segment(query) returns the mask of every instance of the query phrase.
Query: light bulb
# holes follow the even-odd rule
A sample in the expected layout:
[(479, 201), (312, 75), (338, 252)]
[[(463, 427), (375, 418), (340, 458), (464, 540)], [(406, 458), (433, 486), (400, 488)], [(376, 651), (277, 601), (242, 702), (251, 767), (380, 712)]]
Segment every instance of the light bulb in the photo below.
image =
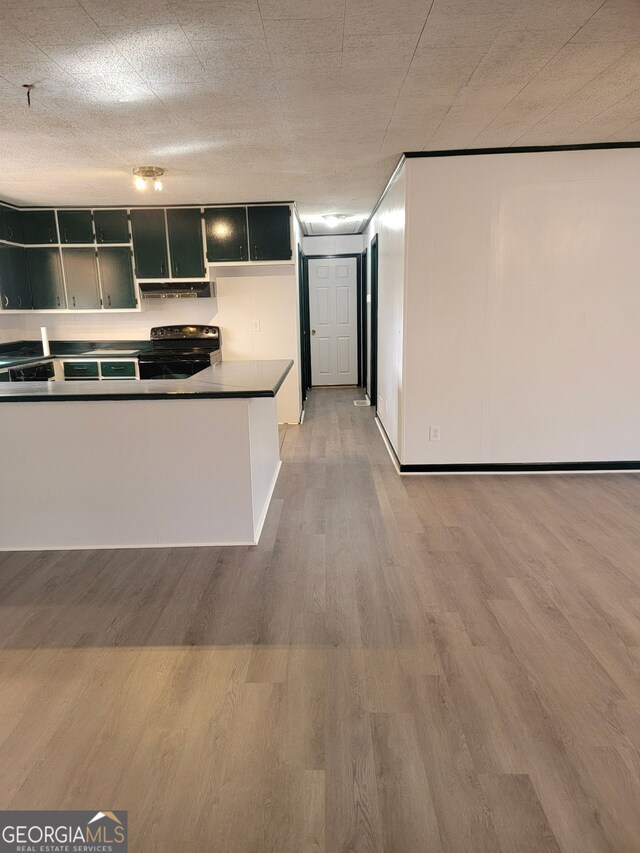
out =
[(140, 176), (136, 176), (134, 180), (134, 184), (136, 189), (142, 191), (146, 189), (146, 182), (144, 178)]
[(325, 219), (326, 224), (330, 227), (336, 227), (338, 224), (340, 220), (335, 216), (326, 216)]
[(162, 183), (159, 179), (155, 179), (153, 183), (154, 190), (157, 191), (162, 191), (163, 187)]

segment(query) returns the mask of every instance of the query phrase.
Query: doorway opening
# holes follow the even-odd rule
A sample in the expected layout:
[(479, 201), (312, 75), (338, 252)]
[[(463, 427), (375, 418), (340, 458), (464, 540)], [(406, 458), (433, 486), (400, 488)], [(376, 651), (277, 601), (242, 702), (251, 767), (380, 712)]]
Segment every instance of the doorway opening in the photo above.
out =
[(378, 236), (377, 233), (371, 241), (370, 250), (371, 254), (370, 263), (370, 300), (366, 303), (369, 315), (370, 345), (369, 388), (370, 405), (375, 409), (377, 404), (378, 346)]

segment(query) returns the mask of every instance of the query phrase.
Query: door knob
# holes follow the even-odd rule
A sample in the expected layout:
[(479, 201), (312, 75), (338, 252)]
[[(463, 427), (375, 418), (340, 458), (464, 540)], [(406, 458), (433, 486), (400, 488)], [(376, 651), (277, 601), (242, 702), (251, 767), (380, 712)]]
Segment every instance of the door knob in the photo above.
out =
[(312, 329), (311, 332), (312, 335), (315, 335), (316, 334), (316, 330), (314, 329)]

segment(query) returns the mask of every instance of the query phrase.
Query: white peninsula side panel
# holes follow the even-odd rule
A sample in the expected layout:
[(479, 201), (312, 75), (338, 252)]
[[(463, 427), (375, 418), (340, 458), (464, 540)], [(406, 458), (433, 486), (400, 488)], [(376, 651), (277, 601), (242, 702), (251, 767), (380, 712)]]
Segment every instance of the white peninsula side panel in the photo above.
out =
[(280, 466), (275, 397), (221, 399), (66, 401), (4, 403), (0, 408), (0, 439), (7, 450), (0, 471), (0, 550), (22, 550), (254, 544), (258, 541)]

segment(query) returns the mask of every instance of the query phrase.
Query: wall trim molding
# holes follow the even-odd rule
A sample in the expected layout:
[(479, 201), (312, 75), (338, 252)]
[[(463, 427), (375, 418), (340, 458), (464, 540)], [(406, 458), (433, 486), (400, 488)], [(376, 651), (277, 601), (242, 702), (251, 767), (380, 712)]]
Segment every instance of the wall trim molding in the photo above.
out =
[(544, 145), (459, 149), (449, 149), (429, 151), (414, 151), (404, 152), (403, 157), (409, 159), (427, 158), (453, 156), (469, 156), (499, 154), (558, 152), (593, 150), (630, 149), (640, 148), (640, 141), (622, 141), (616, 142), (581, 143), (572, 144)]
[(401, 464), (395, 450), (377, 413), (375, 421), (396, 471), (401, 475), (412, 475), (427, 474), (436, 475), (459, 474), (510, 474), (514, 475), (535, 474), (584, 473), (631, 473), (640, 471), (640, 460), (571, 462), (490, 463), (430, 464)]

